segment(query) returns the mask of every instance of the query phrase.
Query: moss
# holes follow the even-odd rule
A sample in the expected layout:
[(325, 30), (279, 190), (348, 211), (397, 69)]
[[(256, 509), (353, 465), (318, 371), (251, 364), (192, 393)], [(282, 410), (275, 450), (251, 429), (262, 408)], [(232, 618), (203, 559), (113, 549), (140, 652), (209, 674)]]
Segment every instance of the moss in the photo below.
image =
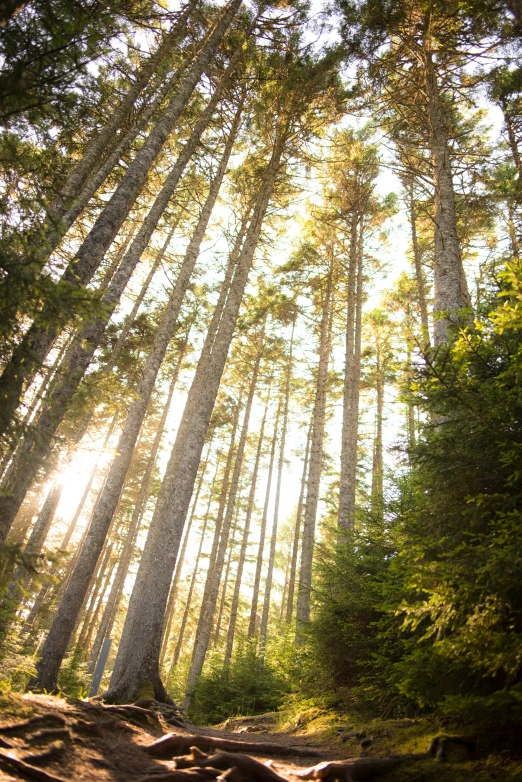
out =
[(0, 713), (2, 718), (9, 717), (15, 717), (23, 719), (29, 718), (35, 714), (35, 706), (27, 699), (31, 696), (26, 696), (5, 690), (0, 690)]

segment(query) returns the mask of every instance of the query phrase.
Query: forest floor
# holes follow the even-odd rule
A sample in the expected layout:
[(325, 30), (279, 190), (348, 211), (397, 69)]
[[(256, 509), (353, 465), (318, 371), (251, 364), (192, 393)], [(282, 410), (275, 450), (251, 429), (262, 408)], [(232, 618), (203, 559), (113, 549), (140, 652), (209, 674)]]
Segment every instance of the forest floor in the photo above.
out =
[[(262, 782), (297, 781), (304, 778), (353, 780), (377, 778), (384, 771), (389, 782), (452, 782), (500, 780), (506, 782), (522, 781), (522, 762), (504, 754), (481, 756), (472, 752), (465, 741), (445, 741), (446, 760), (441, 761), (427, 755), (430, 742), (437, 733), (429, 723), (404, 720), (370, 723), (363, 728), (347, 723), (335, 725), (319, 713), (302, 713), (283, 727), (277, 715), (231, 719), (218, 728), (201, 728), (180, 720), (179, 713), (150, 701), (122, 707), (43, 695), (3, 693), (0, 697), (0, 781), (21, 780), (43, 782), (88, 782), (92, 780), (118, 782), (196, 782), (207, 779)], [(329, 761), (338, 761), (341, 765), (329, 766)]]

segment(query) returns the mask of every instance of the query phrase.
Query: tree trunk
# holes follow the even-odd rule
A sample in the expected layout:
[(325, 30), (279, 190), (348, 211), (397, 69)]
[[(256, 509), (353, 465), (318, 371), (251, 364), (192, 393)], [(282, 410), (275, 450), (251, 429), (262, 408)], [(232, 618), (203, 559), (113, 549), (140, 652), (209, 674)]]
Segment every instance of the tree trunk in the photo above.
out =
[(271, 539), (264, 595), (262, 615), (261, 619), (258, 658), (259, 664), (263, 665), (265, 653), (268, 625), (270, 604), (279, 520), (279, 510), (281, 493), (282, 477), (284, 467), (285, 451), (290, 393), (290, 387), (293, 364), (293, 351), (295, 324), (295, 319), (292, 328), (286, 377), (283, 417), (278, 465), (274, 511)]
[(462, 267), (459, 238), (458, 239), (455, 199), (452, 176), (451, 161), (444, 110), (440, 97), (438, 83), (431, 50), (427, 48), (425, 52), (425, 78), (427, 92), (434, 185), (435, 258), (434, 271), (434, 308), (435, 312), (434, 341), (436, 346), (448, 341), (450, 337), (450, 325), (458, 323), (459, 311), (470, 303)]
[(269, 389), (260, 431), (247, 506), (244, 530), (240, 552), (231, 607), (224, 660), (224, 667), (227, 667), (231, 662), (238, 613), (240, 593), (250, 530), (251, 519), (254, 505), (258, 474), (263, 444), (265, 427), (267, 414), (270, 398), (270, 389)]
[(181, 536), (207, 431), (257, 244), (268, 205), (279, 169), (286, 136), (282, 134), (277, 137), (271, 157), (261, 181), (257, 200), (234, 273), (228, 297), (213, 342), (212, 351), (204, 347), (189, 394), (174, 446), (173, 464), (177, 467), (171, 485), (175, 487), (171, 494), (158, 499), (156, 511), (161, 510), (152, 522), (131, 601), (133, 611), (129, 610), (125, 629), (108, 695), (114, 699), (127, 700), (140, 689), (144, 682), (152, 683), (157, 697), (168, 698), (159, 675), (159, 658), (164, 611)]
[(281, 409), (281, 399), (279, 399), (277, 409), (271, 446), (267, 482), (260, 531), (260, 535), (254, 580), (248, 631), (248, 638), (254, 638), (257, 628), (257, 613), (264, 553), (267, 523), (275, 457), (278, 435), (279, 420)]
[(185, 708), (188, 707), (197, 679), (201, 673), (209, 643), (210, 637), (227, 548), (230, 544), (230, 530), (235, 511), (236, 500), (247, 438), (251, 412), (259, 371), (260, 363), (263, 351), (264, 335), (266, 323), (266, 317), (261, 328), (260, 347), (257, 353), (253, 372), (250, 383), (242, 428), (234, 464), (226, 513), (224, 518), (220, 541), (214, 566), (209, 573), (205, 587), (202, 610), (196, 636), (191, 664), (186, 685)]
[(310, 597), (312, 581), (312, 571), (315, 531), (323, 456), (323, 445), (326, 410), (326, 396), (328, 380), (328, 368), (330, 348), (330, 331), (332, 288), (333, 262), (332, 257), (323, 295), (319, 347), (319, 361), (313, 417), (313, 425), (310, 452), (310, 465), (307, 489), (307, 498), (304, 517), (300, 573), (299, 578), (297, 604), (297, 625), (308, 622), (310, 617)]
[[(233, 552), (235, 545), (238, 517), (239, 513), (236, 501), (235, 508), (235, 516), (227, 545), (228, 552), (223, 581), (221, 588), (221, 596), (219, 600), (219, 607), (211, 645), (215, 647), (218, 644), (221, 632), (221, 627), (226, 606), (226, 600)], [(216, 598), (216, 604), (218, 601)]]
[(293, 621), (294, 604), (295, 586), (299, 548), (299, 544), (301, 539), (301, 533), (304, 504), (305, 492), (307, 484), (309, 456), (311, 440), (313, 421), (311, 421), (308, 429), (303, 466), (303, 470), (295, 523), (291, 562), (288, 583), (288, 587), (286, 617), (286, 621), (289, 625)]
[(128, 571), (135, 550), (136, 542), (149, 495), (152, 481), (152, 477), (172, 400), (188, 341), (188, 333), (185, 342), (175, 367), (161, 417), (142, 478), (140, 491), (135, 504), (124, 546), (111, 590), (91, 653), (89, 663), (93, 671), (104, 638), (110, 635)]
[(371, 500), (372, 511), (375, 515), (382, 516), (383, 481), (383, 421), (384, 399), (384, 369), (382, 365), (380, 347), (380, 340), (376, 339), (376, 405), (375, 428), (372, 471)]
[(353, 450), (353, 431), (352, 388), (354, 380), (355, 348), (355, 320), (356, 298), (357, 258), (358, 215), (354, 209), (351, 221), (347, 298), (345, 342), (345, 364), (343, 394), (343, 410), (341, 462), (339, 493), (338, 530), (349, 530), (353, 528), (355, 505), (356, 459)]
[(425, 342), (428, 346), (430, 342), (428, 312), (426, 298), (424, 273), (422, 267), (422, 259), (418, 239), (416, 225), (416, 218), (413, 183), (413, 176), (409, 183), (409, 207), (413, 254), (417, 288), (418, 301), (421, 315), (422, 335)]
[[(196, 228), (186, 251), (184, 260), (178, 273), (176, 283), (159, 326), (151, 353), (148, 358), (137, 391), (138, 398), (129, 410), (120, 445), (126, 447), (115, 464), (119, 465), (119, 482), (123, 480), (158, 371), (176, 326), (182, 302), (199, 255), (199, 251), (223, 180), (238, 130), (243, 104), (242, 99), (237, 111), (216, 176), (211, 185)], [(0, 511), (3, 525), (7, 525), (20, 506), (39, 466), (39, 460), (45, 457), (53, 436), (93, 356), (107, 323), (106, 318), (99, 318), (92, 324), (87, 325), (78, 339), (72, 352), (67, 373), (53, 393), (51, 402), (41, 415), (39, 422), (40, 435), (38, 443), (30, 455), (30, 462), (23, 471), (17, 471), (16, 479), (10, 487), (10, 493), (0, 500)], [(113, 312), (139, 259), (172, 195), (173, 184), (166, 185), (175, 170), (177, 182), (214, 110), (214, 105), (204, 113), (203, 121), (198, 122), (189, 140), (156, 200), (122, 264), (111, 283), (104, 299)]]
[[(170, 668), (171, 675), (178, 662), (183, 642), (184, 634), (189, 614), (194, 589), (197, 577), (199, 565), (203, 548), (206, 531), (210, 514), (210, 509), (212, 504), (215, 486), (220, 465), (220, 461), (221, 453), (219, 453), (217, 459), (215, 473), (210, 490), (208, 503), (204, 519), (199, 545), (188, 592), (181, 624), (178, 633), (178, 638)], [(219, 538), (219, 532), (215, 536), (215, 540)]]
[(71, 173), (62, 188), (58, 198), (50, 209), (50, 217), (55, 220), (64, 213), (70, 200), (78, 195), (92, 172), (98, 168), (101, 159), (113, 142), (115, 135), (121, 128), (125, 119), (132, 109), (137, 99), (150, 82), (163, 58), (167, 56), (183, 30), (188, 19), (199, 0), (191, 0), (181, 11), (179, 17), (171, 30), (164, 37), (157, 49), (145, 62), (137, 73), (133, 84), (112, 114), (106, 124), (88, 146), (82, 158)]
[(163, 669), (165, 657), (173, 621), (175, 610), (179, 583), (185, 559), (188, 542), (192, 527), (205, 475), (209, 460), (212, 441), (208, 443), (207, 455), (202, 468), (195, 495), (192, 505), (192, 509), (184, 536), (183, 542), (178, 560), (171, 587), (165, 615), (166, 619), (163, 635), (162, 646), (160, 657), (160, 668)]
[[(210, 63), (243, 0), (231, 0), (209, 36), (206, 43), (183, 79), (169, 104), (163, 111), (139, 152), (129, 166), (111, 198), (97, 219), (61, 280), (75, 286), (85, 285), (90, 281), (101, 260), (120, 229), (148, 175), (150, 169), (187, 104), (202, 74)], [(0, 379), (0, 398), (3, 406), (9, 406), (5, 417), (14, 416), (21, 396), (23, 384), (45, 357), (56, 335), (56, 329), (47, 324), (46, 329), (33, 324), (15, 350)], [(242, 50), (241, 45), (232, 56), (239, 60)], [(45, 305), (39, 319), (45, 321)]]

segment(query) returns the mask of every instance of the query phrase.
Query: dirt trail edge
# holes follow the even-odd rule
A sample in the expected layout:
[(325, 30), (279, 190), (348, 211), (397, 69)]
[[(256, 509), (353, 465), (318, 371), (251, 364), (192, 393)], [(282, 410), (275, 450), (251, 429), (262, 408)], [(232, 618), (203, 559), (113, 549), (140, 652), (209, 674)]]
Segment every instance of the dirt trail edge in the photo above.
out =
[(369, 780), (390, 772), (402, 763), (426, 759), (427, 755), (352, 757), (348, 751), (310, 742), (309, 737), (284, 734), (250, 735), (244, 741), (228, 730), (202, 729), (187, 723), (177, 709), (146, 701), (127, 706), (111, 706), (100, 703), (37, 695), (15, 696), (0, 697), (0, 780), (36, 780), (40, 782), (81, 782), (91, 780), (112, 780), (116, 782), (191, 782), (213, 779), (235, 782), (296, 782), (300, 779), (344, 780), (350, 782)]

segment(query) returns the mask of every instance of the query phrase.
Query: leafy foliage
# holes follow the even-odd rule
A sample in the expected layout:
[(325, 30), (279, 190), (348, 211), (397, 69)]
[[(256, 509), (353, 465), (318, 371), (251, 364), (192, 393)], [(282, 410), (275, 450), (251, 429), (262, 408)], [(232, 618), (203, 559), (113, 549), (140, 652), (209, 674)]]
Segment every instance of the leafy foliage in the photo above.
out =
[(288, 690), (288, 680), (270, 662), (266, 662), (261, 666), (257, 657), (255, 648), (248, 644), (239, 649), (229, 667), (223, 667), (222, 656), (218, 651), (211, 655), (207, 666), (198, 681), (194, 697), (189, 712), (189, 717), (198, 724), (216, 724), (233, 715), (248, 715), (275, 710), (281, 705)]
[(313, 665), (321, 668), (325, 684), (342, 689), (357, 704), (382, 710), (421, 709), (457, 716), (500, 727), (520, 721), (522, 625), (522, 602), (518, 585), (522, 576), (521, 397), (519, 378), (522, 337), (518, 316), (519, 271), (512, 266), (505, 277), (511, 286), (501, 293), (494, 310), (457, 336), (453, 344), (428, 357), (411, 385), (411, 400), (428, 414), (419, 441), (410, 454), (413, 469), (395, 485), (397, 496), (388, 499), (382, 524), (363, 513), (353, 539), (336, 547), (332, 558), (322, 562), (316, 614), (311, 633)]

